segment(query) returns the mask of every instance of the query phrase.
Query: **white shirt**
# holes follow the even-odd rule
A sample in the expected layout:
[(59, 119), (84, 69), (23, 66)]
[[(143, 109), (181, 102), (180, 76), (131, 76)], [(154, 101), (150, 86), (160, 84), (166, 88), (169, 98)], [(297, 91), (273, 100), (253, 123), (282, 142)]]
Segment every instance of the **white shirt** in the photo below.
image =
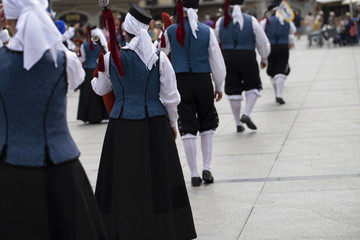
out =
[[(208, 53), (209, 57), (208, 58), (212, 74), (212, 78), (214, 82), (216, 91), (221, 92), (222, 92), (222, 86), (226, 76), (226, 68), (222, 53), (221, 52), (218, 41), (217, 40), (215, 34), (211, 28), (210, 29), (210, 40), (208, 49)], [(171, 48), (169, 40), (167, 33), (165, 30), (164, 35), (166, 42), (166, 47), (164, 48), (158, 48), (162, 51), (167, 55), (171, 52)]]
[[(170, 122), (171, 127), (175, 127), (177, 119), (178, 119), (177, 106), (180, 102), (180, 95), (177, 89), (177, 86), (175, 73), (169, 60), (166, 55), (162, 52), (160, 52), (160, 64), (159, 68), (160, 72), (160, 98), (164, 106), (167, 111)], [(104, 57), (105, 69), (105, 73), (99, 72), (98, 78), (94, 78), (91, 83), (93, 89), (98, 95), (102, 96), (108, 93), (112, 90), (112, 87), (109, 70), (110, 57), (112, 56), (108, 52)], [(123, 49), (130, 49), (126, 45)]]
[[(85, 72), (82, 67), (82, 65), (78, 59), (78, 58), (75, 53), (68, 50), (65, 50), (66, 62), (67, 81), (68, 83), (68, 92), (75, 89), (76, 88), (84, 81), (85, 76)], [(16, 38), (12, 38), (7, 47), (12, 50), (17, 51), (23, 51), (23, 48), (24, 49), (22, 45)], [(61, 50), (66, 49), (65, 46), (61, 45), (63, 46), (59, 46), (59, 50)]]
[(75, 33), (75, 28), (73, 27), (69, 27), (66, 31), (62, 36), (62, 41), (64, 42), (66, 41), (68, 46), (67, 46), (69, 50), (73, 50), (77, 47), (75, 45), (71, 40), (71, 38), (74, 37)]
[[(291, 44), (293, 43), (294, 35), (296, 32), (296, 27), (294, 23), (292, 22), (288, 23), (290, 24), (289, 35), (289, 43)], [(266, 18), (264, 19), (260, 22), (260, 26), (263, 28), (264, 32), (266, 27), (267, 21), (267, 19)]]
[[(271, 50), (271, 45), (262, 27), (258, 22), (256, 18), (252, 17), (252, 24), (256, 42), (256, 47), (261, 57), (261, 62), (267, 63), (266, 62)], [(219, 32), (220, 30), (220, 25), (223, 18), (223, 17), (216, 22), (215, 31), (216, 36), (219, 42), (220, 42)]]

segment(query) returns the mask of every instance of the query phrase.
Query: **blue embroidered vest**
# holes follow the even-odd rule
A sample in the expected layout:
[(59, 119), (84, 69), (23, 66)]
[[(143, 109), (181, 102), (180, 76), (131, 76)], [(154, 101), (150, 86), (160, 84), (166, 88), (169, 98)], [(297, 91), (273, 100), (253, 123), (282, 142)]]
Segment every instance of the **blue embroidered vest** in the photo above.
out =
[(66, 58), (64, 53), (59, 51), (57, 54), (57, 62), (58, 66), (56, 69), (50, 52), (46, 52), (39, 62), (38, 62), (28, 71), (23, 68), (23, 52), (14, 52), (4, 47), (0, 49), (0, 70), (1, 74), (0, 85), (0, 153), (5, 155), (5, 159), (6, 163), (15, 165), (37, 167), (46, 165), (47, 156), (55, 165), (64, 162), (75, 159), (79, 156), (79, 151), (70, 135), (66, 118), (66, 96), (67, 90), (66, 67)]
[(200, 73), (210, 73), (211, 70), (208, 58), (209, 58), (208, 50), (210, 39), (210, 29), (206, 24), (198, 23), (197, 39), (193, 35), (190, 26), (188, 18), (185, 18), (185, 29), (186, 33), (185, 38), (185, 42), (184, 46), (181, 46), (176, 38), (177, 23), (172, 25), (167, 29), (167, 32), (171, 47), (171, 59), (173, 67), (176, 73), (185, 73), (189, 72)]
[(86, 42), (83, 44), (86, 56), (86, 60), (83, 65), (84, 68), (87, 69), (96, 69), (98, 65), (98, 64), (96, 61), (100, 53), (100, 49), (95, 43), (94, 46), (94, 50), (91, 50), (88, 42)]
[(255, 43), (256, 41), (252, 21), (252, 17), (243, 13), (244, 21), (243, 29), (241, 30), (238, 22), (234, 25), (232, 19), (226, 28), (223, 25), (224, 18), (221, 19), (219, 35), (220, 39), (221, 45), (222, 50), (255, 50)]
[(268, 19), (270, 24), (266, 24), (265, 32), (269, 40), (271, 45), (289, 44), (289, 36), (290, 24), (284, 21), (284, 25), (281, 25), (280, 21), (275, 17), (277, 16), (273, 16)]
[(120, 50), (121, 63), (124, 71), (123, 78), (119, 75), (115, 65), (110, 56), (110, 75), (113, 88), (116, 98), (113, 108), (110, 114), (110, 118), (119, 118), (135, 120), (136, 119), (144, 119), (150, 117), (162, 116), (167, 115), (167, 112), (159, 98), (160, 88), (159, 61), (156, 64), (151, 70), (147, 70), (146, 66), (134, 51), (127, 49)]

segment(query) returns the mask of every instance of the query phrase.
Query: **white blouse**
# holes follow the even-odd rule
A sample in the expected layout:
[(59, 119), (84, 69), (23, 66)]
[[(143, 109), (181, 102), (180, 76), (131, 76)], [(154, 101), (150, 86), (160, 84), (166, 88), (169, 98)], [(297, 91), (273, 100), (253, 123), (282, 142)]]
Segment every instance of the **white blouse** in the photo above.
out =
[[(85, 76), (85, 72), (82, 67), (82, 65), (78, 59), (78, 58), (75, 53), (68, 50), (67, 50), (65, 46), (61, 43), (58, 47), (58, 50), (61, 50), (65, 52), (66, 60), (66, 73), (67, 71), (68, 92), (69, 92), (77, 88), (84, 80)], [(21, 43), (16, 38), (12, 38), (7, 46), (10, 50), (19, 51), (23, 51), (23, 47)]]
[[(160, 52), (160, 64), (159, 68), (160, 72), (160, 98), (163, 103), (165, 108), (167, 111), (170, 122), (171, 127), (175, 127), (177, 119), (178, 119), (177, 106), (180, 102), (180, 95), (177, 89), (177, 86), (175, 73), (169, 60), (166, 55), (162, 52)], [(112, 90), (112, 87), (109, 70), (110, 57), (112, 56), (108, 52), (104, 57), (105, 68), (105, 72), (99, 72), (98, 78), (94, 78), (91, 83), (93, 89), (98, 95), (102, 96), (108, 93)], [(128, 45), (122, 48), (124, 49), (129, 48)]]

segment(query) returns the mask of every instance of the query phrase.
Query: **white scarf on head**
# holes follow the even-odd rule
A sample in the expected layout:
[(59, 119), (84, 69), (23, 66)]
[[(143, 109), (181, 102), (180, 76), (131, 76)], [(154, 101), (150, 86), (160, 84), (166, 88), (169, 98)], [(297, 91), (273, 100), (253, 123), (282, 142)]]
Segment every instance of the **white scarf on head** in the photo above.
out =
[(56, 49), (66, 49), (62, 45), (62, 36), (51, 19), (47, 14), (46, 9), (48, 6), (48, 0), (3, 0), (4, 9), (6, 18), (10, 20), (17, 20), (16, 28), (17, 32), (14, 37), (23, 47), (23, 57), (24, 61), (23, 66), (26, 70), (30, 70), (42, 57), (47, 50), (50, 50), (56, 67)]
[(197, 21), (198, 23), (198, 14), (197, 16), (198, 9), (189, 8), (183, 7), (184, 11), (186, 11), (189, 19), (190, 28), (191, 28), (193, 36), (197, 39), (197, 36), (196, 31), (200, 31), (198, 29)]
[(240, 5), (230, 5), (230, 7), (233, 7), (232, 16), (233, 20), (233, 24), (239, 23), (240, 29), (241, 31), (243, 28), (244, 24), (244, 20)]
[(158, 59), (158, 55), (156, 53), (156, 49), (152, 42), (151, 38), (148, 32), (149, 25), (142, 23), (139, 21), (129, 13), (128, 13), (125, 18), (123, 25), (123, 29), (127, 32), (136, 36), (127, 44), (128, 48), (135, 51), (140, 58), (150, 71)]

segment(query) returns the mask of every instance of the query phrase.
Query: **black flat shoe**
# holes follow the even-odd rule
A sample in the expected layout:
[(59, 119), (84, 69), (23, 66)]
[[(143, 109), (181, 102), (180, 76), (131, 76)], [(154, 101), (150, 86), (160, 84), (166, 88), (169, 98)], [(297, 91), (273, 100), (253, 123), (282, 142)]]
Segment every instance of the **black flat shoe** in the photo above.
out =
[(203, 180), (199, 177), (194, 177), (192, 178), (191, 179), (191, 183), (193, 187), (197, 187), (201, 185), (202, 181)]
[(237, 132), (241, 132), (245, 131), (245, 129), (242, 125), (238, 125), (240, 126), (237, 126)]
[(284, 102), (283, 98), (276, 97), (276, 102), (280, 104), (280, 105), (285, 104), (285, 100)]
[(240, 120), (241, 122), (246, 124), (248, 128), (253, 129), (251, 130), (256, 130), (257, 128), (256, 126), (252, 121), (249, 116), (248, 116), (244, 114), (243, 114)]
[(207, 170), (205, 170), (202, 172), (202, 176), (205, 183), (213, 183), (214, 181), (214, 179), (211, 172)]

